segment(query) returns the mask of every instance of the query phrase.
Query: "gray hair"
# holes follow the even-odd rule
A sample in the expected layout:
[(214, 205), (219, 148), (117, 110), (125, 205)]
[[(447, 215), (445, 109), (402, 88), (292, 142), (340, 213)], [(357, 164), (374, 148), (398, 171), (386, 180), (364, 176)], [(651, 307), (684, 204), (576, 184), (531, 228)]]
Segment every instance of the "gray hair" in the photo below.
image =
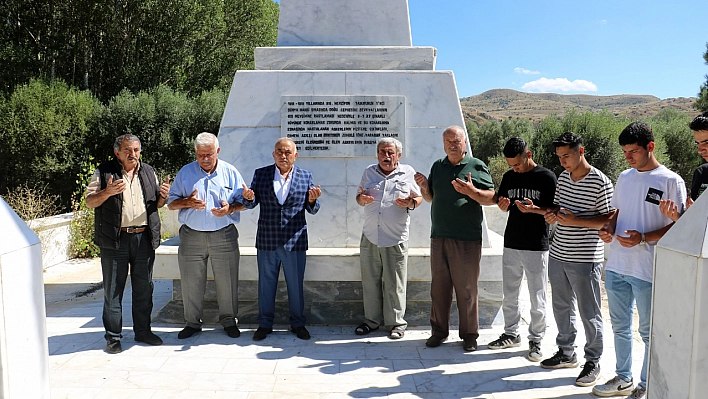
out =
[(382, 145), (395, 145), (397, 153), (400, 154), (402, 153), (402, 143), (398, 140), (392, 137), (383, 137), (378, 140), (376, 149), (378, 153), (378, 151)]
[(277, 146), (279, 143), (284, 142), (289, 142), (293, 144), (293, 146), (295, 149), (294, 153), (297, 154), (297, 146), (294, 141), (291, 138), (287, 137), (282, 137), (278, 139), (277, 139), (274, 146)]
[(219, 143), (218, 139), (214, 134), (207, 132), (199, 133), (195, 139), (194, 143), (195, 151), (199, 147), (209, 147), (213, 146), (215, 149), (219, 149)]
[(137, 141), (140, 145), (140, 141), (138, 137), (132, 134), (126, 134), (119, 136), (115, 139), (114, 144), (114, 151), (119, 152), (124, 141), (132, 142), (136, 142)]

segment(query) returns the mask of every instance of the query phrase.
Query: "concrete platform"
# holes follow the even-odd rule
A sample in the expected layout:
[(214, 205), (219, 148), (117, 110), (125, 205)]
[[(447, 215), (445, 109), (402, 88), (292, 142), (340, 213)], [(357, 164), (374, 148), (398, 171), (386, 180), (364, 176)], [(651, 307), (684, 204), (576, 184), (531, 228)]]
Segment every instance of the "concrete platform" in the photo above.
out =
[[(363, 305), (359, 255), (359, 248), (312, 248), (307, 251), (307, 264), (304, 283), (305, 297), (305, 312), (309, 325), (323, 325), (359, 323), (363, 318)], [(501, 307), (502, 291), (501, 261), (503, 242), (503, 237), (491, 230), (487, 232), (491, 248), (483, 248), (479, 288), (480, 308), (480, 324), (490, 326)], [(427, 325), (429, 320), (430, 298), (430, 248), (410, 248), (408, 261), (407, 320), (410, 325)], [(172, 299), (157, 315), (157, 320), (172, 323), (183, 323), (183, 315), (180, 277), (177, 256), (180, 237), (174, 237), (162, 243), (156, 252), (156, 260), (153, 275), (154, 279), (171, 279), (173, 284)], [(256, 249), (252, 247), (240, 247), (239, 295), (239, 322), (250, 324), (257, 322), (257, 270)], [(216, 323), (219, 318), (212, 272), (209, 265), (207, 287), (203, 320), (208, 323)], [(287, 292), (283, 276), (281, 272), (276, 301), (276, 323), (287, 323), (288, 311)], [(455, 302), (452, 323), (458, 322)]]
[[(103, 350), (105, 344), (101, 319), (102, 289), (92, 290), (101, 280), (100, 267), (95, 260), (77, 261), (50, 268), (45, 273), (45, 287), (47, 294), (47, 328), (49, 335), (51, 398), (171, 399), (176, 398), (296, 399), (383, 398), (457, 399), (468, 398), (507, 399), (548, 398), (591, 399), (591, 389), (572, 385), (580, 369), (545, 370), (524, 358), (527, 346), (501, 351), (489, 351), (484, 345), (502, 333), (501, 318), (497, 315), (493, 324), (480, 330), (479, 351), (464, 353), (455, 330), (451, 332), (450, 340), (437, 349), (426, 348), (423, 343), (429, 335), (429, 327), (412, 327), (401, 341), (391, 341), (380, 330), (362, 338), (353, 334), (354, 325), (313, 326), (309, 328), (313, 338), (308, 341), (299, 340), (282, 325), (264, 341), (254, 342), (251, 337), (255, 326), (242, 324), (242, 336), (237, 339), (228, 338), (220, 326), (207, 326), (203, 332), (185, 340), (175, 338), (182, 324), (153, 323), (153, 329), (165, 342), (163, 346), (152, 347), (134, 342), (130, 312), (131, 292), (127, 287), (124, 299), (124, 326), (123, 353), (108, 356)], [(609, 315), (604, 307), (605, 325), (605, 353), (601, 361), (603, 380), (612, 378), (615, 360)], [(172, 298), (171, 280), (155, 280), (154, 313)], [(554, 338), (557, 332), (549, 303), (547, 336), (542, 345), (543, 353), (549, 357), (555, 351)], [(523, 298), (522, 335), (527, 327), (528, 300)], [(635, 359), (639, 359), (644, 347), (635, 332)], [(584, 343), (582, 325), (578, 325), (578, 344), (581, 349)], [(642, 363), (634, 362), (634, 371), (637, 376)]]

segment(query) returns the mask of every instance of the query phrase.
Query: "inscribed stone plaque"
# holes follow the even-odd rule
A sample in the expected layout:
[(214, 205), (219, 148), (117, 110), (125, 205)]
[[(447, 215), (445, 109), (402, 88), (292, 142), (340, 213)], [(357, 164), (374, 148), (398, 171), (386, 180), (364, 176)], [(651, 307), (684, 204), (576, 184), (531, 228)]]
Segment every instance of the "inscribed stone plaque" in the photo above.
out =
[(281, 137), (289, 137), (296, 143), (299, 156), (314, 157), (371, 157), (376, 155), (376, 144), (380, 137), (393, 137), (405, 144), (405, 96), (281, 96)]

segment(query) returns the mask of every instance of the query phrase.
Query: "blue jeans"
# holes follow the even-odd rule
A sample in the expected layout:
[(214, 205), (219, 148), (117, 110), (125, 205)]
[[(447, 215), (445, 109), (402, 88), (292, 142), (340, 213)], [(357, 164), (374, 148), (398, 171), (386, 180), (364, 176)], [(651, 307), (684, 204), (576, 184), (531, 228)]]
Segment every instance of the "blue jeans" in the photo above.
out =
[(290, 320), (291, 327), (305, 326), (303, 285), (306, 260), (306, 251), (287, 251), (283, 246), (274, 251), (257, 250), (258, 273), (259, 277), (258, 286), (259, 327), (272, 328), (275, 310), (275, 299), (281, 263), (283, 268), (288, 293)]
[(129, 270), (131, 276), (133, 329), (136, 336), (151, 331), (150, 320), (153, 304), (152, 300), (153, 288), (152, 276), (155, 253), (151, 244), (150, 235), (147, 231), (142, 233), (120, 233), (119, 249), (101, 248), (101, 262), (103, 277), (104, 294), (103, 321), (105, 332), (105, 339), (109, 341), (121, 339), (122, 323), (122, 301), (125, 286)]
[(606, 271), (605, 283), (614, 338), (616, 358), (616, 374), (625, 380), (632, 379), (632, 322), (635, 299), (639, 318), (639, 332), (644, 343), (644, 356), (639, 386), (646, 389), (648, 352), (650, 332), (650, 323), (652, 292), (652, 283), (629, 276), (610, 271)]

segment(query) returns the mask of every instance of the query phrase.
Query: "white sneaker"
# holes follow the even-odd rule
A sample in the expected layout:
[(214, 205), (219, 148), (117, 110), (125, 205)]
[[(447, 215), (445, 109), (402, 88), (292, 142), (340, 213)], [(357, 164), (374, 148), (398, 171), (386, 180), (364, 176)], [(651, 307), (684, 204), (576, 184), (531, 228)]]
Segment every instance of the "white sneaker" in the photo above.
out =
[(633, 382), (631, 379), (628, 381), (623, 380), (620, 376), (616, 376), (604, 384), (593, 387), (592, 393), (597, 396), (606, 397), (625, 395), (631, 394), (633, 390)]

